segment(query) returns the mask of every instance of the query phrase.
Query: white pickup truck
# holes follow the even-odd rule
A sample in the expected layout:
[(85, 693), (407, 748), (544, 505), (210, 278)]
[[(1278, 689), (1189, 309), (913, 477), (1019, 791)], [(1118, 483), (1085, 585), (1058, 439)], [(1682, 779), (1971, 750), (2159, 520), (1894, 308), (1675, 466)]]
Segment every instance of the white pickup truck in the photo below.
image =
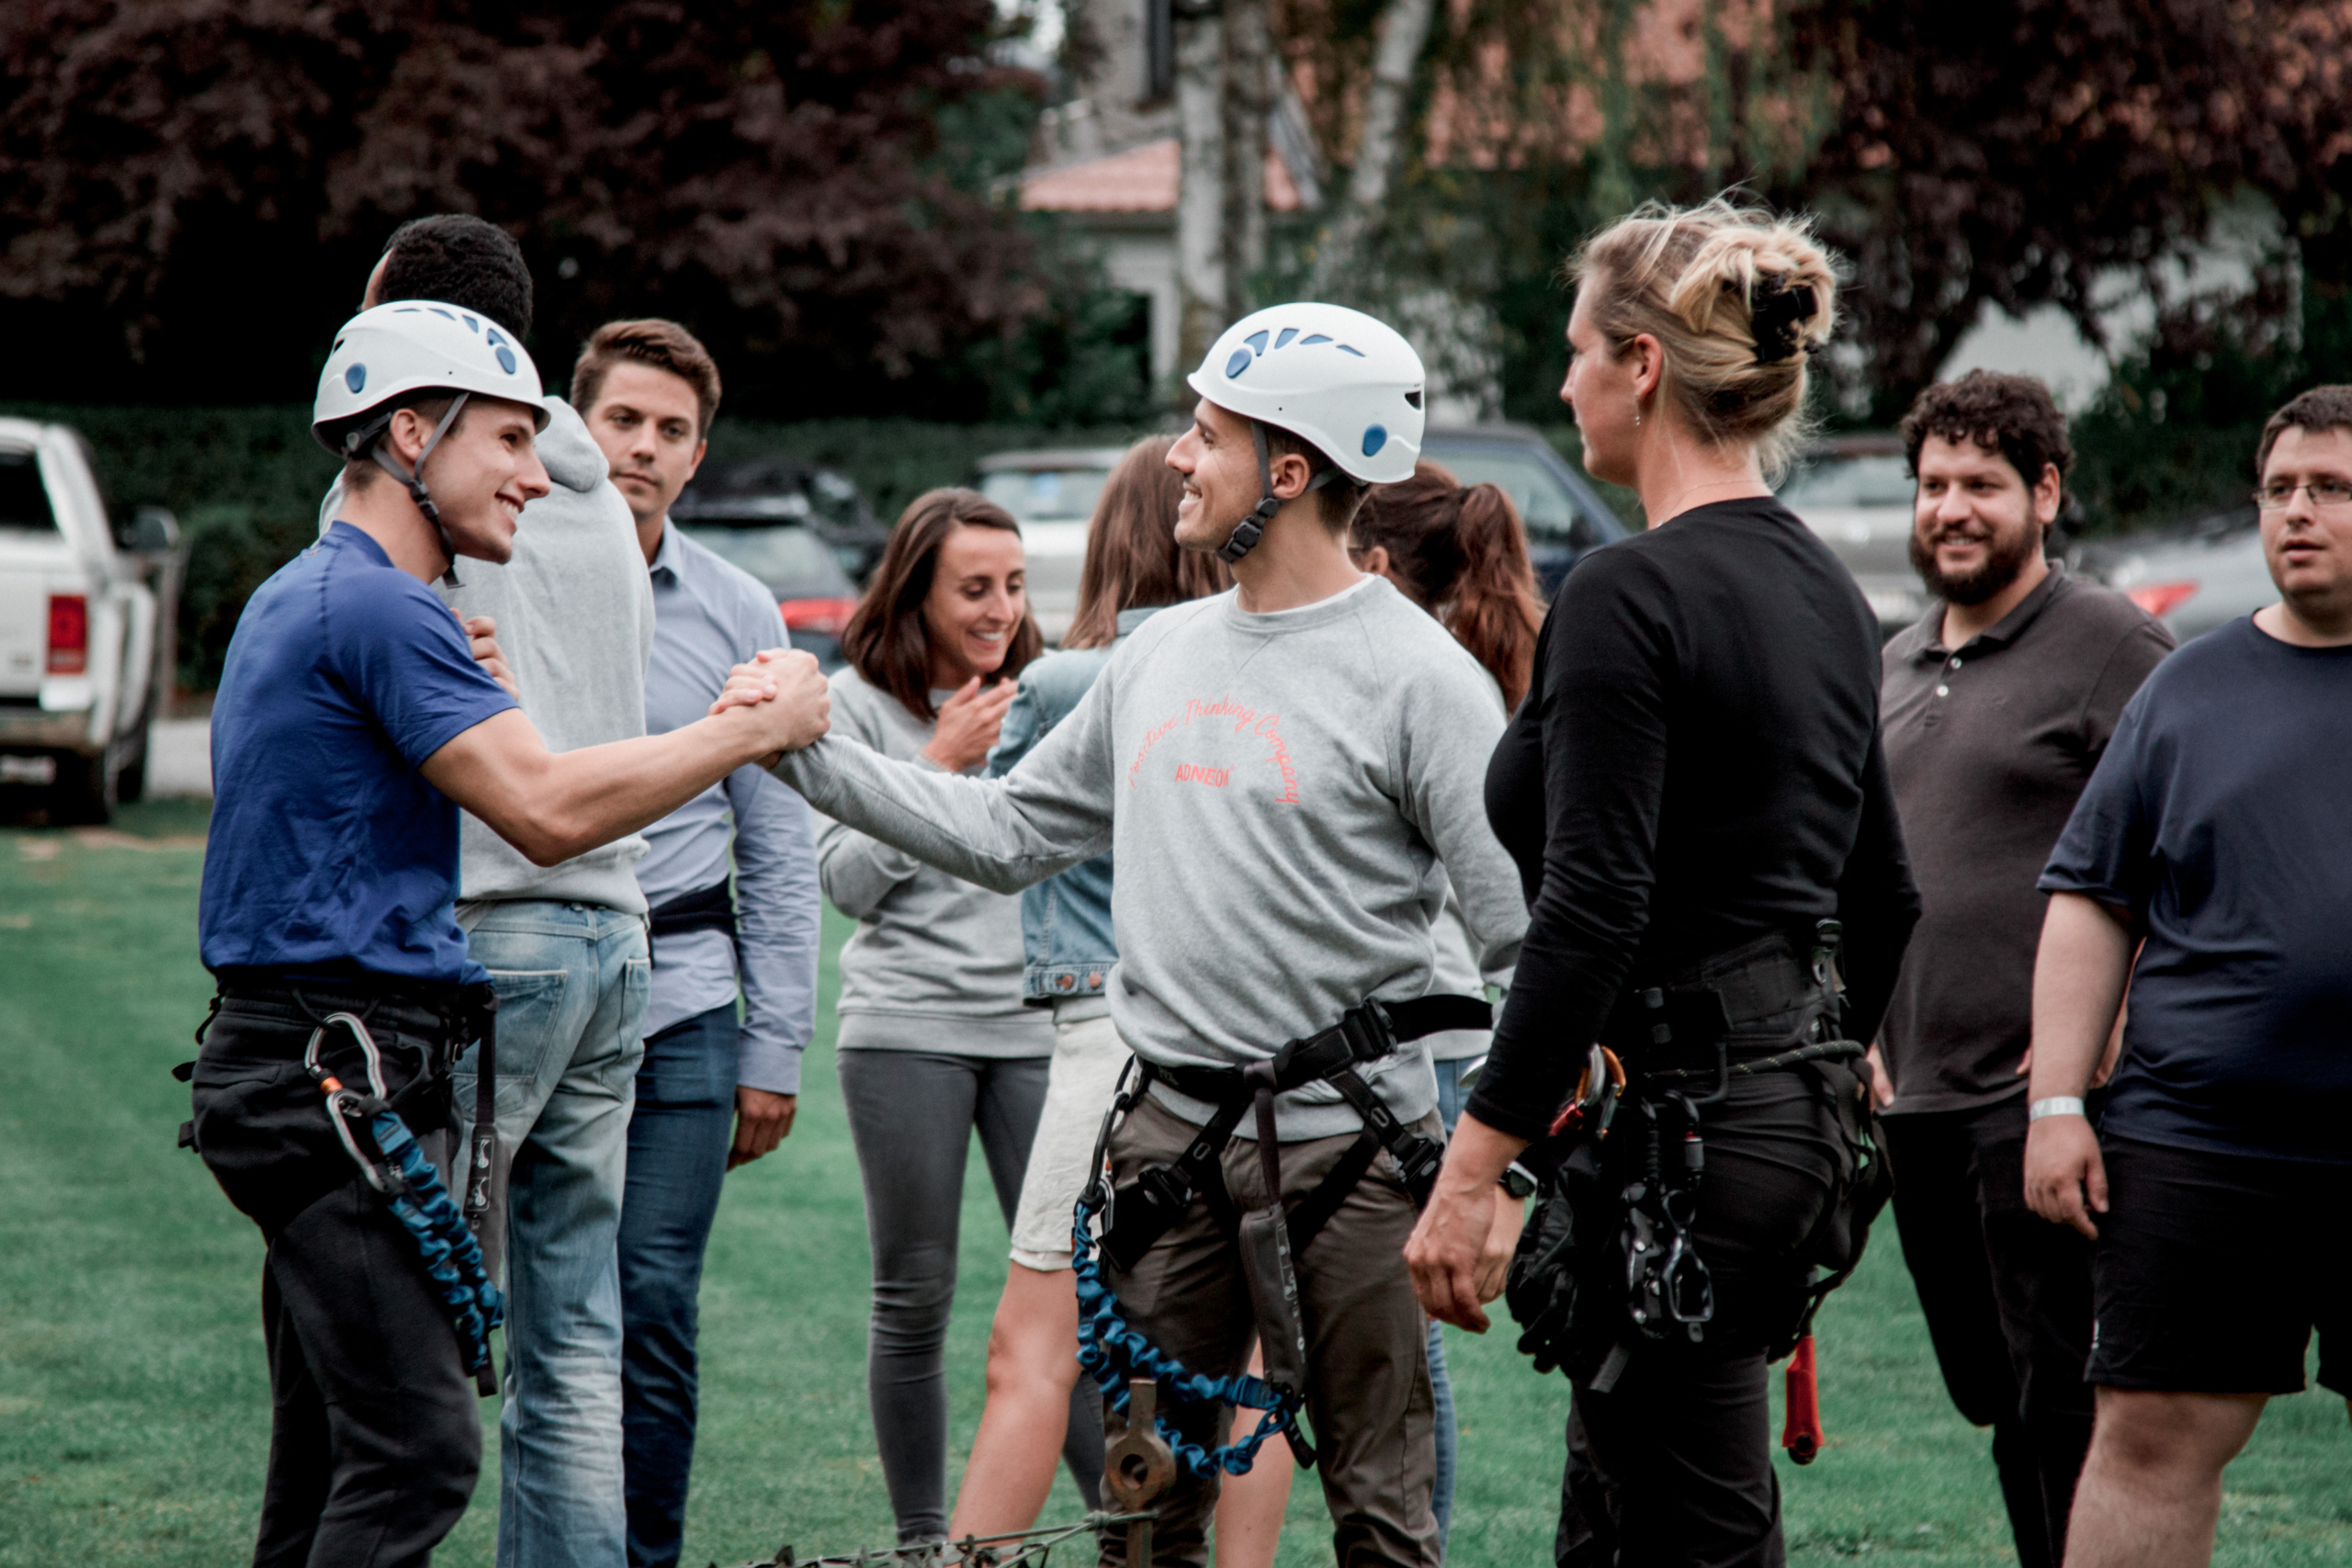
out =
[(84, 439), (69, 427), (0, 417), (0, 813), (46, 812), (52, 821), (105, 821), (118, 800), (136, 800), (144, 788), (149, 728), (168, 687), (178, 572), (176, 524), (165, 511), (143, 508), (119, 525), (111, 525)]

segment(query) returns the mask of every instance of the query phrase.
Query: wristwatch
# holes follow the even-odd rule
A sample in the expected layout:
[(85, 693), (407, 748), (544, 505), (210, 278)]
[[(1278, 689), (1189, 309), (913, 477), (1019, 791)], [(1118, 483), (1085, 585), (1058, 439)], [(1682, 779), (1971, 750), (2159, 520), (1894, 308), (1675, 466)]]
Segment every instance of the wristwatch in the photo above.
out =
[(1514, 1200), (1523, 1200), (1532, 1194), (1538, 1184), (1536, 1179), (1514, 1160), (1498, 1179), (1498, 1184)]

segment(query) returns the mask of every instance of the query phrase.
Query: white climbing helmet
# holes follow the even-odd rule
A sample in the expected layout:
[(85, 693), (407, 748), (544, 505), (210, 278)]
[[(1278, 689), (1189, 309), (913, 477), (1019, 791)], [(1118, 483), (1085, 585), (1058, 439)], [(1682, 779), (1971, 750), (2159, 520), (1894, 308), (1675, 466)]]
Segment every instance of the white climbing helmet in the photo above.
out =
[(1411, 477), (1425, 429), (1423, 364), (1412, 346), (1392, 327), (1362, 312), (1329, 303), (1297, 302), (1259, 310), (1223, 333), (1187, 383), (1202, 397), (1238, 414), (1289, 431), (1318, 447), (1351, 478), (1365, 483), (1392, 482)]
[(539, 376), (527, 352), (502, 328), (478, 313), (435, 301), (401, 300), (376, 306), (352, 318), (340, 330), (320, 378), (313, 410), (313, 437), (339, 457), (362, 456), (368, 442), (382, 433), (376, 421), (352, 421), (408, 393), (431, 392), (485, 395), (533, 406), (540, 430), (548, 423)]
[[(472, 396), (481, 395), (525, 405), (533, 410), (536, 430), (544, 431), (549, 421), (536, 365), (522, 345), (489, 319), (454, 305), (426, 300), (399, 300), (365, 310), (341, 328), (322, 373), (313, 408), (313, 438), (345, 460), (370, 457), (401, 482), (439, 537), (449, 563), (443, 579), (450, 587), (461, 586), (454, 569), (458, 551), (424, 479), (424, 464)], [(414, 394), (456, 394), (421, 451), (413, 469), (404, 468), (380, 441), (402, 399)]]

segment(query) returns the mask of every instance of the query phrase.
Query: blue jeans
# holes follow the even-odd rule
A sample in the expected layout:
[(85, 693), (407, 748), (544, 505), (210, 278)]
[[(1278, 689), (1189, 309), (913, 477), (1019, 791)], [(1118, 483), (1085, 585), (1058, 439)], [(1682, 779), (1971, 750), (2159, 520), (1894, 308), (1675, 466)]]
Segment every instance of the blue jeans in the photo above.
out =
[[(1455, 1410), (1446, 1367), (1441, 1324), (1432, 1318), (1428, 1325), (1428, 1360), (1435, 1404), (1435, 1464), (1432, 1508), (1438, 1526), (1442, 1551), (1448, 1536), (1457, 1462), (1458, 1438)], [(1440, 1115), (1450, 1136), (1459, 1117), (1466, 1096), (1459, 1082), (1459, 1073), (1476, 1058), (1433, 1062), (1438, 1085)]]
[[(620, 1310), (616, 1255), (629, 1120), (650, 978), (642, 918), (591, 905), (521, 900), (492, 903), (469, 935), (470, 954), (490, 969), (498, 994), (496, 1120), (506, 1200), (485, 1228), (503, 1257), (508, 1316), (500, 1450), (499, 1568), (619, 1568), (625, 1561), (621, 1452)], [(453, 1075), (461, 1149), (473, 1115), (477, 1052), (469, 1051)]]
[(679, 1560), (697, 1415), (698, 1291), (704, 1258), (731, 1148), (740, 1031), (736, 1005), (730, 1002), (659, 1032), (647, 1040), (628, 1137), (627, 1188), (618, 1243), (620, 1296), (625, 1335), (621, 1374), (628, 1564), (633, 1568), (668, 1568)]

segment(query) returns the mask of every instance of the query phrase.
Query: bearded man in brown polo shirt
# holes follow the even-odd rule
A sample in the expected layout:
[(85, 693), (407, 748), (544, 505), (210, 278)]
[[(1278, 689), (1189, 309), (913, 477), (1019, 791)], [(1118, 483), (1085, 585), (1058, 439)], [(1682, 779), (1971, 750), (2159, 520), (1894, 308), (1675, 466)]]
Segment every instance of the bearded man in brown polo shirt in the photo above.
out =
[(1917, 486), (1912, 559), (1938, 604), (1884, 649), (1882, 709), (1886, 755), (1924, 910), (1872, 1056), (1894, 1173), (1897, 1225), (1948, 1388), (1964, 1416), (1994, 1430), (1993, 1451), (2023, 1568), (2058, 1568), (2073, 1492), (2089, 1440), (2094, 1403), (2084, 1374), (2091, 1340), (2090, 1245), (2075, 1232), (2044, 1223), (2026, 1204), (2022, 1174), (2033, 965), (2046, 903), (2036, 881), (2132, 694), (2174, 644), (2165, 627), (2128, 601), (2043, 558), (2073, 457), (2063, 418), (2038, 380), (1981, 371), (1926, 389), (1900, 425)]

